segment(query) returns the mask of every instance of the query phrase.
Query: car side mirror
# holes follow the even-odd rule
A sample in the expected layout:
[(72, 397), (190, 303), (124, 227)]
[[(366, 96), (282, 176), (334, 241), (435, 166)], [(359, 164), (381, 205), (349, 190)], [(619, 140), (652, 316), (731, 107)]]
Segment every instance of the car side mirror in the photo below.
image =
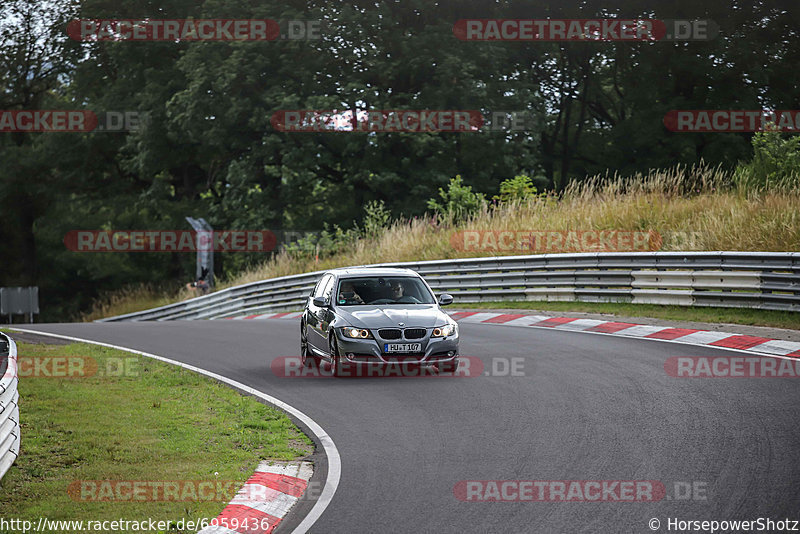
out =
[(313, 300), (313, 304), (318, 307), (327, 307), (329, 303), (328, 304), (328, 299), (324, 297), (314, 297)]
[(442, 293), (439, 297), (438, 301), (440, 305), (444, 306), (452, 304), (454, 299), (452, 295), (446, 293)]

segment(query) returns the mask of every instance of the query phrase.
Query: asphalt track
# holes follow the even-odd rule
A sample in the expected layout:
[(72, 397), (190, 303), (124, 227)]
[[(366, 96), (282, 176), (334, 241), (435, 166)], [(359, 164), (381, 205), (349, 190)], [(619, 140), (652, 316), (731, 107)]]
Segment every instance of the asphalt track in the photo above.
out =
[[(666, 533), (669, 520), (713, 520), (800, 519), (800, 378), (741, 378), (691, 379), (669, 377), (662, 365), (671, 356), (742, 356), (737, 352), (643, 340), (532, 328), (462, 323), (461, 353), (482, 359), (488, 372), (501, 359), (522, 358), (522, 376), (502, 376), (344, 379), (278, 377), (271, 371), (270, 362), (277, 357), (298, 355), (298, 322), (266, 319), (262, 321), (203, 321), (30, 325), (26, 328), (117, 344), (188, 363), (225, 376), (285, 401), (315, 419), (333, 439), (342, 457), (341, 481), (331, 503), (310, 531), (321, 533), (387, 532), (652, 532), (647, 523), (657, 517)], [(461, 480), (662, 480), (668, 496), (657, 502), (463, 502), (454, 497), (454, 486)], [(701, 489), (700, 499), (683, 499), (687, 483)]]

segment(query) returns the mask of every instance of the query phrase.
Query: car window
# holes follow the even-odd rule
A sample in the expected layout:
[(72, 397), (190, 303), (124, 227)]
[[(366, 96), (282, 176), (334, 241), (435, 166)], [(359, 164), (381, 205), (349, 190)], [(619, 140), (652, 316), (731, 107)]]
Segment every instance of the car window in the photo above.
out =
[(436, 302), (434, 297), (420, 278), (409, 276), (374, 276), (370, 277), (361, 277), (347, 278), (340, 281), (337, 293), (337, 305), (345, 306), (365, 304), (371, 305), (424, 304), (432, 304)]
[(323, 290), (322, 296), (326, 298), (330, 303), (331, 299), (332, 290), (334, 283), (334, 279), (332, 275), (327, 282), (324, 289)]
[(313, 293), (313, 297), (318, 297), (323, 296), (324, 291), (331, 280), (333, 275), (325, 275), (318, 283), (315, 288)]

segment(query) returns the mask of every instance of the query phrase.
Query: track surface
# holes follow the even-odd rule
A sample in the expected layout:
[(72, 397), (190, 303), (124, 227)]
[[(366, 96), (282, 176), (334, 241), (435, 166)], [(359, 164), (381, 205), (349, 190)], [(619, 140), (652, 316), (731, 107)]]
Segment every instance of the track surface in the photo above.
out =
[[(544, 330), (463, 323), (461, 354), (482, 358), (489, 370), (493, 358), (524, 358), (524, 376), (482, 376), (471, 378), (283, 378), (273, 375), (269, 364), (274, 357), (298, 355), (299, 324), (294, 320), (32, 325), (33, 329), (122, 345), (189, 363), (237, 380), (287, 402), (314, 418), (333, 438), (342, 457), (342, 479), (332, 502), (311, 531), (320, 533), (393, 532), (652, 532), (647, 521), (657, 517), (667, 532), (667, 520), (800, 519), (800, 379), (683, 379), (668, 377), (662, 365), (669, 356), (742, 356), (735, 352), (641, 340)], [(666, 499), (652, 503), (577, 502), (551, 503), (462, 502), (455, 498), (452, 487), (460, 480), (661, 480), (672, 497), (675, 481), (705, 484), (706, 500)]]

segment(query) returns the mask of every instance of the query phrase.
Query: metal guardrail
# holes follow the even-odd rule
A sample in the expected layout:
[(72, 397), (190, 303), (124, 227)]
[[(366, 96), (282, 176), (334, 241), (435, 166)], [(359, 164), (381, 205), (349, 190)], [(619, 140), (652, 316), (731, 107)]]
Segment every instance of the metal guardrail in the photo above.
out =
[[(453, 294), (455, 302), (480, 302), (504, 300), (526, 300), (639, 303), (696, 306), (740, 307), (775, 310), (800, 311), (800, 252), (722, 252), (657, 252), (552, 254), (373, 264), (372, 267), (404, 267), (419, 271), (435, 291)], [(309, 273), (275, 278), (230, 288), (208, 295), (144, 311), (104, 319), (100, 321), (202, 319), (300, 309), (324, 270)]]
[(0, 370), (2, 374), (0, 380), (0, 480), (4, 476), (19, 455), (21, 440), (19, 409), (19, 396), (17, 388), (18, 383), (17, 366), (17, 348), (15, 342), (7, 335), (0, 333)]
[(7, 316), (12, 324), (14, 315), (28, 315), (30, 323), (33, 323), (33, 314), (39, 315), (39, 311), (38, 286), (31, 287), (0, 287), (0, 316)]

